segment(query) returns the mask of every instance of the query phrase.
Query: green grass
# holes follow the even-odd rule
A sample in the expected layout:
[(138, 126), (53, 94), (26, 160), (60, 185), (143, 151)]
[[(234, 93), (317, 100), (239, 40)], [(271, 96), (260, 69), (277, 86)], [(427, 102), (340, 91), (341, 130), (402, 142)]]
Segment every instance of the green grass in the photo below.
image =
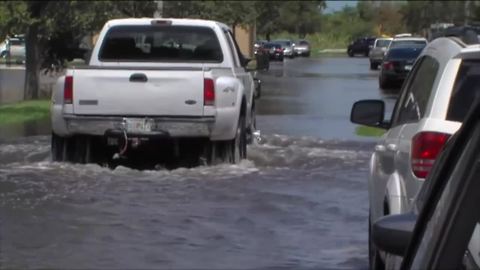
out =
[(22, 123), (32, 121), (45, 119), (49, 117), (50, 113), (50, 100), (33, 100), (31, 101), (26, 101), (14, 104), (0, 105), (0, 125)]
[(22, 58), (16, 57), (13, 57), (9, 58), (0, 58), (0, 64), (4, 64), (17, 65), (22, 65), (24, 60), (26, 59)]
[(378, 137), (382, 136), (385, 132), (385, 130), (383, 129), (371, 127), (363, 126), (358, 126), (356, 129), (356, 134), (360, 136), (369, 137)]

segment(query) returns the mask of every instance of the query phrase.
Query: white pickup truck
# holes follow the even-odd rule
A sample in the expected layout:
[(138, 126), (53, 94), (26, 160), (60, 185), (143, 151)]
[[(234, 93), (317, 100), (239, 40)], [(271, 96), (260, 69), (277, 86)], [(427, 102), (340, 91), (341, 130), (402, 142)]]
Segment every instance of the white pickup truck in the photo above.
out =
[(162, 155), (172, 158), (192, 158), (207, 161), (203, 163), (230, 162), (235, 163), (246, 157), (246, 145), (253, 137), (255, 130), (255, 114), (254, 81), (250, 72), (257, 67), (247, 68), (249, 60), (242, 55), (229, 27), (219, 22), (193, 19), (160, 19), (143, 18), (139, 19), (120, 19), (108, 21), (101, 31), (87, 66), (67, 69), (66, 75), (58, 79), (52, 94), (51, 118), (52, 122), (52, 136), (51, 147), (53, 160), (83, 163), (104, 163), (119, 158), (129, 158), (142, 150), (153, 157)]

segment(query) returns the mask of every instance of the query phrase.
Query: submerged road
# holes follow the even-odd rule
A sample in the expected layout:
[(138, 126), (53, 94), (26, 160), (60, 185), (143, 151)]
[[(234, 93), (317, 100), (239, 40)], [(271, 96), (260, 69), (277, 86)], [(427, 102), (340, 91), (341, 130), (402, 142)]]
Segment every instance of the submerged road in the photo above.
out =
[(377, 72), (369, 70), (367, 58), (325, 57), (286, 59), (284, 63), (273, 62), (269, 71), (259, 73), (263, 83), (262, 97), (258, 101), (257, 127), (262, 131), (262, 141), (248, 147), (248, 159), (237, 165), (221, 165), (188, 169), (139, 171), (120, 166), (113, 170), (94, 165), (76, 165), (50, 162), (50, 138), (46, 129), (28, 129), (27, 136), (12, 135), (0, 139), (0, 268), (159, 269), (368, 269), (367, 227), (368, 205), (367, 183), (368, 161), (376, 139), (356, 136), (355, 126), (349, 122), (350, 107), (354, 101), (366, 98), (383, 98), (391, 108), (396, 97), (378, 90)]

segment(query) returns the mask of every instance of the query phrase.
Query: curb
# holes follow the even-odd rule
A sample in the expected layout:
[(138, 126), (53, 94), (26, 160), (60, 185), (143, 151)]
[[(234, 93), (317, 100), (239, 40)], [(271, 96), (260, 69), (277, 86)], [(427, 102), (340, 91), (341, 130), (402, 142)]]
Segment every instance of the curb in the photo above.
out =
[(322, 49), (324, 50), (320, 50), (317, 52), (322, 53), (346, 53), (347, 51), (347, 49)]

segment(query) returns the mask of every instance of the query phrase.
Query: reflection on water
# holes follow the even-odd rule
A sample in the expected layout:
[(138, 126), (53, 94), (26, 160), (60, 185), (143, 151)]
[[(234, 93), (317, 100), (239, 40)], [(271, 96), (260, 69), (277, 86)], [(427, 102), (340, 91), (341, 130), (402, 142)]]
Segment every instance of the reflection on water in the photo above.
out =
[(258, 117), (257, 125), (262, 131), (261, 143), (248, 146), (248, 160), (235, 165), (227, 164), (189, 169), (137, 171), (122, 166), (112, 170), (95, 165), (77, 165), (50, 161), (50, 136), (17, 137), (23, 135), (50, 134), (49, 122), (7, 131), (2, 128), (0, 133), (7, 137), (0, 145), (0, 234), (1, 240), (0, 265), (5, 268), (170, 269), (368, 269), (368, 198), (367, 183), (369, 159), (375, 143), (355, 136), (355, 126), (349, 122), (349, 112), (354, 101), (361, 99), (384, 99), (390, 107), (395, 100), (379, 91), (374, 71), (370, 71), (367, 58), (299, 58), (271, 64), (271, 70), (260, 75), (263, 82), (262, 97), (257, 101)]
[(132, 269), (367, 269), (367, 236), (368, 196), (365, 184), (369, 157), (373, 144), (354, 142), (325, 141), (317, 138), (279, 135), (262, 136), (262, 143), (249, 146), (248, 159), (236, 165), (226, 164), (188, 169), (137, 171), (122, 166), (113, 170), (90, 164), (84, 165), (50, 162), (49, 149), (50, 136), (25, 137), (0, 144), (0, 232), (1, 242), (0, 264), (7, 269), (29, 268)]
[(41, 120), (25, 122), (26, 123), (11, 124), (0, 126), (0, 140), (23, 137), (28, 136), (45, 135), (51, 133), (51, 125), (50, 118), (42, 119)]

